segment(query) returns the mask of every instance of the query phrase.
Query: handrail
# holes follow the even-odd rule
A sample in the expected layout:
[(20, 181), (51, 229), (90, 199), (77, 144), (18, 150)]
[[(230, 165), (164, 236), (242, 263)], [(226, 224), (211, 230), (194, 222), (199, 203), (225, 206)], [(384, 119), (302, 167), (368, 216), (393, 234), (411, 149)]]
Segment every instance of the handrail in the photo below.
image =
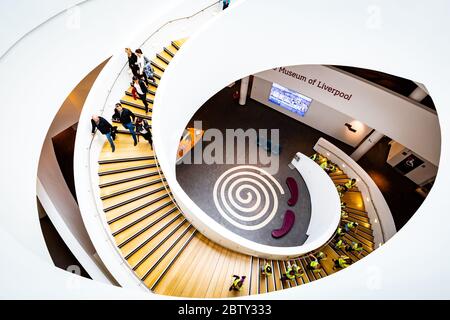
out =
[[(94, 214), (99, 220), (106, 235), (106, 239), (113, 247), (118, 255), (119, 255), (121, 264), (125, 264), (130, 272), (134, 275), (139, 284), (147, 289), (148, 291), (153, 292), (152, 290), (147, 287), (144, 283), (133, 271), (130, 265), (124, 261), (121, 253), (115, 244), (114, 240), (110, 232), (107, 228), (103, 210), (98, 207), (96, 198), (94, 193), (90, 192), (98, 212)], [(145, 44), (163, 29), (172, 23), (189, 19), (205, 11), (221, 1), (216, 1), (204, 8), (188, 16), (178, 18), (167, 21), (159, 27), (144, 40), (139, 46), (140, 47), (144, 46)], [(100, 115), (103, 116), (105, 111), (106, 106), (111, 94), (112, 89), (116, 84), (119, 78), (127, 66), (127, 61), (121, 69), (120, 69), (110, 87), (104, 101)], [(87, 150), (89, 160), (91, 157), (91, 151), (95, 135), (93, 135), (90, 141)], [(91, 161), (88, 161), (87, 166), (91, 182), (91, 186), (95, 185), (91, 173)], [(163, 182), (164, 187), (172, 200), (179, 210), (182, 212), (174, 200), (167, 185)], [(162, 172), (159, 166), (155, 152), (155, 161), (157, 165), (158, 174), (162, 178)]]
[[(373, 197), (370, 189), (366, 182), (361, 177), (355, 170), (353, 170), (354, 172), (362, 183), (364, 184), (368, 191), (369, 192), (370, 202), (373, 206), (380, 226), (383, 244), (385, 241), (385, 235), (381, 220), (380, 220), (377, 208), (374, 202), (373, 201)], [(353, 167), (348, 164), (348, 162), (343, 159), (327, 148), (322, 145), (319, 146), (331, 154), (332, 154), (337, 158), (344, 163), (350, 168), (352, 168)], [(340, 169), (344, 172), (344, 170)]]

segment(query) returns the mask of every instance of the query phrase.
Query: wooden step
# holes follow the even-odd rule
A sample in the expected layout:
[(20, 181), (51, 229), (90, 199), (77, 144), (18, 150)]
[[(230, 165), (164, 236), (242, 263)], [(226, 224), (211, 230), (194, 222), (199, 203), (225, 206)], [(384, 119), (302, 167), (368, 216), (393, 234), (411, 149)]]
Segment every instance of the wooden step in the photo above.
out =
[(251, 295), (259, 294), (260, 292), (259, 286), (260, 280), (260, 275), (261, 275), (259, 267), (259, 259), (256, 257), (250, 256), (251, 262), (251, 272), (249, 281), (250, 285), (249, 286), (249, 290), (248, 294)]
[(339, 255), (331, 245), (328, 245), (324, 247), (323, 246), (322, 250), (327, 256), (327, 260), (322, 263), (323, 268), (327, 271), (328, 274), (331, 274), (335, 272), (336, 271), (332, 268), (334, 267), (333, 259), (338, 259), (340, 255)]
[(354, 193), (347, 193), (349, 192), (345, 193), (341, 199), (341, 201), (345, 202), (347, 207), (349, 207), (357, 209), (361, 211), (365, 211), (364, 202), (364, 200), (361, 194), (353, 192)]
[(126, 181), (122, 183), (112, 184), (101, 187), (100, 188), (100, 195), (101, 197), (108, 196), (108, 195), (135, 187), (136, 187), (145, 183), (149, 183), (154, 180), (161, 179), (161, 176), (156, 172), (155, 176), (153, 173), (150, 175), (144, 175), (141, 177), (137, 177), (135, 180), (134, 178), (130, 178)]
[(101, 190), (105, 193), (101, 196), (101, 200), (105, 200), (111, 198), (127, 193), (130, 193), (137, 190), (147, 188), (157, 184), (162, 183), (166, 179), (162, 179), (158, 177), (159, 178), (148, 180), (140, 181), (140, 183), (135, 185), (127, 186), (127, 188), (123, 188), (123, 184), (120, 189), (116, 186), (113, 186), (118, 189), (114, 191), (110, 189), (105, 189)]
[(104, 207), (104, 211), (107, 212), (121, 207), (125, 205), (141, 199), (145, 197), (159, 193), (163, 191), (167, 192), (164, 183), (161, 182), (163, 181), (159, 181), (145, 188), (138, 188), (133, 190), (129, 192), (119, 194), (116, 196), (107, 198), (102, 201)]
[[(108, 141), (105, 141), (99, 157), (99, 161), (128, 157), (131, 155), (143, 156), (146, 155), (153, 155), (154, 153), (152, 149), (150, 148), (148, 143), (139, 143), (135, 146), (133, 145), (133, 141), (131, 137), (127, 135), (118, 134), (114, 143), (116, 147), (115, 152), (112, 152)], [(120, 128), (123, 125), (119, 125)]]
[(153, 168), (153, 170), (149, 170), (145, 169), (133, 172), (134, 175), (130, 176), (129, 172), (121, 174), (121, 178), (120, 176), (118, 180), (118, 175), (109, 176), (105, 176), (101, 177), (101, 184), (98, 186), (101, 188), (105, 188), (113, 186), (117, 186), (122, 187), (118, 185), (130, 183), (137, 180), (159, 176), (159, 171), (158, 173), (157, 168)]
[(154, 155), (151, 155), (147, 156), (140, 156), (132, 157), (120, 158), (104, 160), (100, 160), (98, 161), (99, 165), (107, 164), (112, 163), (126, 162), (130, 162), (146, 160), (153, 160), (155, 159)]
[(151, 288), (155, 286), (157, 279), (164, 275), (173, 263), (179, 256), (185, 247), (186, 242), (194, 237), (195, 229), (189, 225), (184, 228), (180, 234), (177, 234), (168, 241), (165, 242), (136, 269), (135, 272), (148, 287)]
[(127, 167), (123, 167), (118, 169), (110, 170), (99, 171), (98, 174), (100, 176), (110, 175), (114, 175), (116, 174), (134, 171), (138, 171), (140, 170), (156, 168), (156, 165), (154, 161), (151, 163), (150, 163), (142, 165), (131, 166)]
[(202, 255), (198, 257), (194, 264), (190, 267), (196, 269), (190, 269), (195, 271), (191, 273), (191, 276), (185, 284), (183, 288), (179, 288), (179, 296), (186, 297), (191, 297), (200, 298), (204, 296), (207, 291), (211, 281), (211, 278), (215, 277), (214, 271), (216, 270), (217, 266), (218, 258), (218, 254), (220, 254), (219, 246), (211, 241), (208, 240), (203, 243), (206, 247)]
[(158, 55), (150, 61), (153, 63), (155, 63), (155, 66), (163, 71), (165, 71), (168, 65), (168, 63), (158, 57)]
[(119, 207), (105, 212), (107, 219), (109, 225), (123, 219), (135, 213), (151, 206), (162, 200), (166, 200), (170, 199), (169, 195), (165, 189), (161, 191), (157, 192), (141, 198), (132, 202), (123, 205)]
[(369, 219), (370, 218), (362, 216), (353, 214), (354, 213), (348, 213), (348, 218), (345, 219), (356, 222), (359, 224), (368, 228), (372, 227), (371, 226), (369, 222), (368, 223)]
[(157, 58), (163, 61), (168, 65), (172, 59), (173, 57), (164, 50), (158, 53), (157, 54)]
[(281, 278), (281, 274), (280, 265), (278, 260), (274, 260), (273, 263), (273, 276), (275, 280), (275, 282), (276, 290), (280, 290), (284, 289), (284, 285), (280, 278)]
[(161, 61), (160, 62), (156, 62), (156, 61), (160, 60), (155, 58), (151, 60), (151, 65), (153, 66), (154, 72), (154, 76), (159, 76), (160, 80), (165, 70), (165, 68), (166, 64)]
[(173, 58), (178, 50), (176, 47), (171, 44), (172, 45), (170, 45), (166, 47), (164, 47), (164, 51)]
[[(136, 109), (134, 110), (141, 110), (137, 112), (132, 112), (136, 115), (145, 115), (145, 113), (141, 111), (144, 110), (145, 112), (145, 107), (143, 103), (139, 98), (135, 100), (134, 100), (132, 96), (124, 95), (120, 101), (120, 103), (126, 107), (127, 108), (131, 110), (129, 107), (132, 107)], [(150, 104), (149, 102), (149, 112), (151, 108), (152, 110), (153, 104), (152, 106), (153, 100)]]
[[(189, 278), (192, 266), (198, 259), (198, 257), (203, 253), (199, 250), (201, 243), (200, 236), (197, 232), (196, 234), (185, 248), (183, 249), (178, 258), (172, 266), (166, 273), (163, 281), (160, 281), (157, 286), (153, 287), (156, 293), (172, 296), (179, 296), (179, 292), (181, 292), (186, 282)], [(219, 279), (212, 279), (212, 281), (217, 280)], [(216, 278), (220, 278), (218, 275)]]
[(187, 239), (178, 251), (178, 253), (173, 257), (171, 259), (168, 264), (164, 270), (153, 283), (150, 287), (152, 289), (150, 290), (155, 290), (156, 286), (160, 283), (160, 281), (166, 274), (179, 258), (181, 254), (194, 238), (197, 232), (196, 230), (193, 230), (191, 235)]
[(147, 209), (143, 214), (137, 215), (134, 218), (119, 226), (112, 226), (111, 230), (119, 248), (121, 248), (147, 230), (166, 217), (175, 213), (178, 209), (172, 201), (160, 202), (157, 206)]
[(176, 224), (172, 224), (170, 228), (163, 233), (158, 233), (163, 236), (159, 239), (155, 238), (152, 239), (152, 245), (145, 248), (145, 252), (139, 253), (140, 257), (137, 263), (134, 265), (133, 270), (136, 270), (138, 274), (141, 274), (141, 278), (146, 277), (145, 274), (148, 273), (149, 275), (149, 268), (145, 269), (145, 265), (148, 265), (158, 260), (162, 256), (166, 254), (170, 250), (171, 246), (182, 238), (192, 227), (185, 218), (176, 220)]
[(179, 41), (173, 41), (172, 40), (171, 45), (177, 49), (175, 50), (179, 50), (180, 49), (182, 44), (179, 43)]
[(374, 247), (374, 243), (361, 235), (362, 234), (355, 233), (351, 231), (347, 233), (346, 234), (356, 240), (353, 241), (358, 242), (359, 242), (373, 249)]
[(348, 181), (349, 179), (349, 178), (346, 174), (332, 175), (330, 173), (330, 177), (331, 177), (333, 181), (345, 181), (344, 183)]
[(363, 210), (350, 206), (347, 203), (347, 208), (345, 208), (345, 211), (367, 217), (367, 212), (364, 210)]
[[(195, 232), (194, 228), (190, 228), (186, 234), (176, 242), (172, 243), (171, 245), (167, 250), (164, 255), (160, 256), (158, 260), (153, 263), (143, 275), (142, 273), (142, 279), (146, 285), (150, 288), (154, 288), (158, 283), (160, 278), (165, 275), (170, 268), (179, 257), (181, 253), (195, 236)], [(144, 263), (143, 266), (148, 267)], [(136, 272), (139, 276), (138, 270)]]
[(129, 166), (136, 167), (142, 166), (144, 165), (155, 164), (155, 160), (156, 159), (152, 158), (151, 159), (135, 160), (137, 161), (127, 162), (115, 162), (103, 164), (99, 165), (99, 171), (100, 173), (105, 172), (119, 170), (121, 169), (131, 167)]
[(374, 243), (374, 239), (373, 235), (369, 234), (365, 232), (358, 226), (356, 230), (349, 231), (356, 235), (357, 235), (366, 239), (369, 241), (373, 244)]
[(152, 250), (157, 242), (171, 232), (172, 229), (182, 222), (185, 223), (185, 218), (179, 212), (175, 212), (172, 214), (165, 216), (161, 219), (149, 229), (146, 230), (120, 248), (123, 255), (133, 269), (134, 270), (138, 268), (144, 261), (146, 254)]
[(172, 45), (179, 50), (184, 43), (186, 42), (187, 38), (182, 38), (184, 39), (180, 39), (178, 40), (172, 41)]
[(329, 173), (329, 176), (332, 177), (343, 175), (348, 176), (341, 170), (336, 170), (335, 172)]

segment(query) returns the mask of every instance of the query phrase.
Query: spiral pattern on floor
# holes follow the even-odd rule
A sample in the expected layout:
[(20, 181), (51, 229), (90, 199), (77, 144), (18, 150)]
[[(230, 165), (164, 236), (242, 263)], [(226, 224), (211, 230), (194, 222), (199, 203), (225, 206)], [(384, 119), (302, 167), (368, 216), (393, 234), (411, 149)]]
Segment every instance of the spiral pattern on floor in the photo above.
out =
[(231, 168), (222, 174), (215, 183), (213, 191), (214, 202), (216, 207), (219, 212), (228, 222), (241, 229), (252, 231), (260, 229), (266, 225), (273, 219), (277, 212), (278, 208), (279, 194), (283, 195), (284, 191), (279, 182), (265, 170), (254, 166), (243, 165)]

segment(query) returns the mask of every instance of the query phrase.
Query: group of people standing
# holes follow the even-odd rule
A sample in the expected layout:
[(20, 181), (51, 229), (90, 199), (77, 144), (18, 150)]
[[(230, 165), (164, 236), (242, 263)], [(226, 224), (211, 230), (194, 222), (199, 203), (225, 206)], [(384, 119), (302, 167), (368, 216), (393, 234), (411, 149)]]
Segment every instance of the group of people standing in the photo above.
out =
[[(145, 112), (148, 113), (148, 104), (146, 95), (150, 84), (149, 79), (155, 85), (154, 70), (149, 59), (144, 56), (142, 50), (138, 49), (133, 53), (130, 48), (125, 48), (128, 58), (128, 65), (133, 76), (131, 84), (133, 97), (136, 99), (136, 94), (145, 106)], [(151, 129), (149, 123), (144, 118), (137, 116), (130, 110), (122, 106), (122, 103), (116, 103), (112, 119), (121, 123), (124, 128), (130, 131), (135, 147), (138, 142), (137, 134), (143, 136), (149, 143), (153, 147)], [(119, 128), (113, 125), (104, 118), (94, 114), (91, 119), (92, 131), (94, 135), (96, 129), (105, 135), (111, 146), (112, 152), (115, 152), (115, 146), (114, 141)]]

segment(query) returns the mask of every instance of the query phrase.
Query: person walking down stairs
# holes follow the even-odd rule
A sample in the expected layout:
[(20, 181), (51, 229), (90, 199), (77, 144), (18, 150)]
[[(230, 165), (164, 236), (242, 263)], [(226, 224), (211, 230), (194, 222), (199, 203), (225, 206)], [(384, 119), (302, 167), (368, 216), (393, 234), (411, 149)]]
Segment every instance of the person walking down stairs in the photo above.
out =
[(110, 144), (113, 153), (115, 150), (115, 145), (113, 141), (114, 139), (115, 141), (115, 136), (117, 127), (113, 127), (106, 119), (97, 115), (93, 115), (91, 119), (92, 131), (93, 136), (95, 133), (95, 129), (97, 129), (104, 135), (105, 135)]
[(135, 120), (135, 115), (129, 109), (125, 108), (123, 108), (121, 104), (117, 103), (115, 107), (115, 112), (112, 118), (117, 121), (120, 121), (124, 127), (125, 128), (129, 130), (131, 134), (134, 141), (134, 146), (138, 145), (137, 144), (137, 140), (136, 133), (135, 133), (133, 121)]
[(152, 136), (151, 129), (150, 131), (150, 126), (147, 121), (148, 120), (143, 119), (140, 117), (136, 117), (135, 125), (136, 127), (136, 132), (141, 134), (149, 143), (153, 150)]
[(135, 76), (133, 76), (133, 81), (131, 85), (134, 89), (133, 94), (133, 98), (136, 99), (134, 92), (136, 92), (140, 99), (143, 103), (145, 108), (145, 112), (147, 115), (148, 111), (148, 104), (146, 96), (148, 90), (147, 86), (143, 80)]

